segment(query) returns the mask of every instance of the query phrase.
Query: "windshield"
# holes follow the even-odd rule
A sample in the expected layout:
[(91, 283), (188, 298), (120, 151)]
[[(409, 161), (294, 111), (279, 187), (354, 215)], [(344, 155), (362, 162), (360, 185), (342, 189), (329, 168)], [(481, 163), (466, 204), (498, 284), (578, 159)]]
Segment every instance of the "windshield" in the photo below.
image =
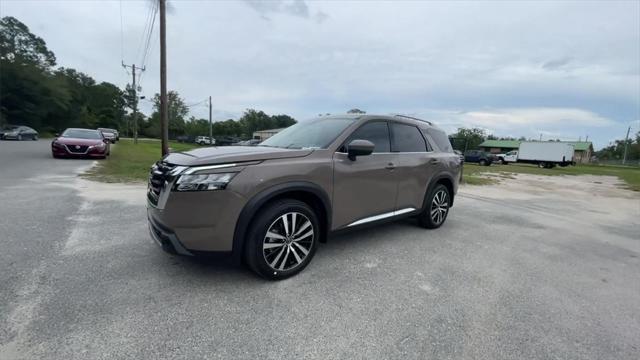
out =
[(264, 146), (284, 148), (308, 148), (323, 149), (329, 146), (349, 125), (353, 124), (357, 120), (346, 118), (328, 118), (324, 119), (317, 119), (301, 122), (291, 126), (281, 131), (258, 145), (259, 146)]
[(68, 129), (60, 136), (63, 137), (71, 138), (94, 139), (102, 139), (102, 136), (98, 131), (94, 130), (69, 129)]

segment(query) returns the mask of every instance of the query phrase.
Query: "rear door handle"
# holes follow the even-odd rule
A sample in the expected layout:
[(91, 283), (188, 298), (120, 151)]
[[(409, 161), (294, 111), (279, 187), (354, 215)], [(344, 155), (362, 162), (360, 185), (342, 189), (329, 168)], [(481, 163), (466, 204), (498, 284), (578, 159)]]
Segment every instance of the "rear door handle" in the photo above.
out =
[(388, 163), (385, 167), (386, 169), (391, 170), (395, 169), (395, 165), (392, 163)]
[(441, 162), (437, 159), (430, 159), (429, 162), (429, 164), (438, 164)]

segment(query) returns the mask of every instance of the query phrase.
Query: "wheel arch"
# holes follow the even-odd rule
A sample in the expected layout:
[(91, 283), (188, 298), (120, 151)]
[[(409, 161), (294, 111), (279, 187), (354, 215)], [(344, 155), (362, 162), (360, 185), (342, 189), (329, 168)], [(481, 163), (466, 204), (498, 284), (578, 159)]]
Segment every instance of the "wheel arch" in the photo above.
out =
[(269, 204), (279, 199), (289, 198), (298, 200), (304, 202), (315, 210), (322, 228), (320, 242), (326, 242), (327, 235), (331, 227), (331, 205), (328, 194), (318, 185), (310, 182), (302, 181), (292, 181), (273, 186), (261, 191), (255, 195), (246, 203), (241, 212), (236, 223), (233, 240), (233, 247), (232, 249), (234, 261), (240, 262), (243, 255), (247, 231), (253, 220), (260, 210)]
[(424, 195), (422, 210), (426, 209), (427, 205), (427, 198), (429, 194), (430, 194), (434, 187), (440, 184), (444, 185), (448, 189), (451, 199), (450, 206), (453, 206), (454, 202), (455, 195), (454, 190), (454, 180), (450, 175), (446, 174), (440, 174), (432, 179), (429, 186), (428, 186), (425, 194)]

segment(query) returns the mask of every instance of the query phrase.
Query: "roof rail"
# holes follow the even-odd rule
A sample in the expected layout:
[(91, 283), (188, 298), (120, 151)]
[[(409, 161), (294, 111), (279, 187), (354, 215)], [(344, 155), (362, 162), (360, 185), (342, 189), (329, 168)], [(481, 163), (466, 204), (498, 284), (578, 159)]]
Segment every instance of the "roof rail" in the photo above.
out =
[(415, 120), (425, 122), (432, 126), (433, 126), (433, 123), (427, 120), (422, 119), (410, 116), (398, 114), (396, 114), (393, 116), (400, 117), (401, 117)]

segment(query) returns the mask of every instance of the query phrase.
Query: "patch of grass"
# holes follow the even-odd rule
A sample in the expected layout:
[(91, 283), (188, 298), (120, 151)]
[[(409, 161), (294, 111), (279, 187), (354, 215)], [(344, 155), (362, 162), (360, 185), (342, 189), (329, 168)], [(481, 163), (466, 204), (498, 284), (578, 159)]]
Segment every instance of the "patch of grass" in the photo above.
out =
[[(98, 165), (85, 174), (86, 177), (96, 180), (106, 182), (146, 182), (149, 172), (150, 167), (157, 161), (161, 159), (161, 145), (160, 141), (150, 140), (139, 140), (138, 144), (134, 144), (132, 139), (122, 139), (116, 144), (111, 146), (111, 154), (106, 160), (98, 160)], [(198, 145), (173, 142), (170, 142), (169, 146), (173, 152), (186, 151), (196, 147)]]
[(624, 181), (629, 189), (636, 191), (640, 191), (640, 168), (635, 167), (612, 165), (580, 165), (564, 167), (556, 167), (551, 169), (539, 168), (533, 165), (525, 164), (496, 165), (486, 166), (480, 166), (476, 164), (464, 163), (463, 181), (468, 178), (478, 177), (488, 173), (494, 173), (505, 174), (505, 177), (511, 177), (507, 174), (521, 173), (552, 176), (559, 175), (594, 175), (615, 176)]
[(470, 185), (488, 185), (497, 183), (497, 181), (488, 177), (470, 174), (467, 174), (463, 173), (463, 176), (462, 183)]

